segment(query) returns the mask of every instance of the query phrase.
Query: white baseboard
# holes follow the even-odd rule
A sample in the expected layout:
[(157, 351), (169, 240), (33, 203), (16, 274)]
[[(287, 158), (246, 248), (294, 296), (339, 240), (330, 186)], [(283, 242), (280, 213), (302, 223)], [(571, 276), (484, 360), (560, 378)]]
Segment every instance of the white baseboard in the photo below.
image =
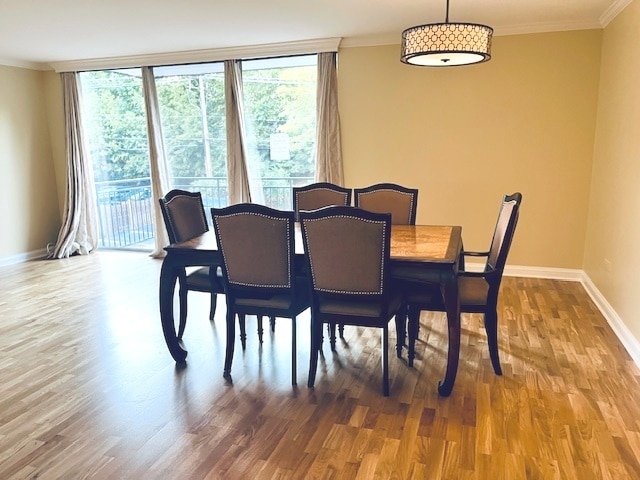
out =
[[(506, 266), (504, 276), (512, 276), (550, 279), (581, 282), (585, 290), (602, 314), (637, 366), (640, 368), (640, 343), (633, 335), (620, 317), (584, 271), (575, 269), (569, 269), (522, 266)], [(46, 248), (30, 252), (0, 259), (0, 267), (37, 259), (45, 258), (47, 254)], [(484, 264), (469, 263), (465, 266), (470, 270), (481, 270)]]
[(583, 270), (557, 268), (518, 266), (510, 266), (506, 265), (504, 273), (505, 276), (511, 276), (535, 278), (539, 278), (559, 280), (570, 281), (581, 281), (584, 275)]
[(583, 272), (583, 278), (580, 280), (584, 288), (605, 318), (610, 326), (629, 354), (632, 358), (635, 364), (640, 368), (640, 344), (635, 337), (627, 327), (624, 322), (591, 280), (586, 273)]
[[(504, 272), (505, 276), (551, 279), (557, 280), (572, 281), (582, 281), (584, 273), (582, 270), (557, 268), (522, 266), (514, 266), (506, 265)], [(484, 263), (473, 263), (469, 262), (465, 264), (465, 269), (472, 271), (482, 271), (485, 265)]]
[[(510, 266), (506, 265), (504, 273), (505, 276), (512, 276), (534, 278), (540, 278), (569, 281), (576, 281), (581, 283), (590, 297), (604, 317), (637, 366), (640, 368), (640, 342), (634, 336), (617, 313), (598, 289), (589, 277), (583, 270), (571, 269), (537, 267), (519, 266)], [(470, 270), (482, 270), (484, 264), (471, 263), (464, 266)]]
[(44, 259), (47, 255), (47, 248), (41, 249), (25, 253), (15, 255), (8, 257), (0, 258), (0, 267), (18, 264), (24, 262), (39, 259)]

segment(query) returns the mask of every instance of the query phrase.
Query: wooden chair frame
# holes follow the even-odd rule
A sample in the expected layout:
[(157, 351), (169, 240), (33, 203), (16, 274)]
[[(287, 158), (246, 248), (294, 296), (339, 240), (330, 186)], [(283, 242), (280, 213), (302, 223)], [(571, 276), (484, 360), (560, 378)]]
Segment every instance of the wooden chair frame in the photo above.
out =
[[(313, 388), (315, 381), (319, 352), (322, 347), (322, 325), (326, 323), (380, 328), (382, 332), (382, 360), (383, 394), (388, 397), (390, 388), (389, 382), (388, 351), (388, 322), (395, 316), (401, 305), (401, 296), (391, 291), (389, 263), (391, 215), (370, 212), (352, 207), (328, 207), (320, 210), (300, 213), (301, 226), (305, 248), (305, 256), (311, 279), (311, 353), (308, 386)], [(332, 221), (336, 219), (349, 219), (355, 222), (365, 222), (381, 224), (382, 232), (381, 237), (380, 280), (379, 291), (363, 291), (357, 292), (319, 285), (318, 277), (321, 269), (325, 269), (324, 279), (332, 276), (326, 273), (326, 269), (334, 270), (341, 268), (351, 270), (348, 261), (339, 265), (319, 266), (316, 259), (315, 243), (310, 225), (318, 221)], [(345, 243), (351, 248), (358, 249), (360, 244)], [(364, 304), (367, 315), (358, 313)], [(330, 239), (339, 247), (339, 237)], [(355, 310), (347, 308), (346, 304), (358, 306)], [(329, 303), (338, 306), (323, 310)], [(398, 325), (396, 317), (396, 328), (403, 329), (402, 325)], [(341, 255), (340, 258), (350, 258), (350, 255)], [(324, 250), (323, 258), (330, 258)]]
[[(227, 303), (227, 339), (224, 372), (225, 378), (231, 379), (231, 371), (235, 342), (235, 317), (238, 316), (242, 346), (246, 346), (245, 315), (256, 315), (260, 326), (262, 316), (292, 318), (292, 384), (297, 385), (297, 361), (296, 316), (309, 307), (309, 293), (307, 285), (300, 287), (300, 277), (296, 277), (295, 236), (294, 215), (293, 211), (283, 211), (256, 204), (244, 203), (222, 208), (212, 208), (211, 213), (214, 227), (223, 261), (222, 266)], [(287, 252), (288, 281), (286, 285), (257, 284), (240, 279), (229, 263), (229, 251), (237, 246), (227, 243), (235, 241), (225, 228), (224, 221), (230, 217), (242, 218), (242, 216), (273, 220), (274, 225), (286, 224), (286, 238), (282, 238), (281, 244), (270, 246), (280, 247)], [(283, 295), (287, 300), (286, 306), (269, 306), (268, 299)], [(251, 232), (252, 226), (248, 220), (246, 233), (247, 237), (261, 242), (260, 232)], [(257, 259), (254, 265), (261, 260)]]
[[(324, 182), (317, 182), (305, 186), (297, 187), (293, 187), (292, 191), (293, 195), (292, 203), (296, 221), (299, 220), (300, 207), (303, 206), (302, 210), (314, 210), (329, 206), (347, 206), (351, 205), (352, 197), (352, 190), (332, 183)], [(327, 195), (322, 199), (317, 197), (319, 192), (323, 192)], [(309, 203), (305, 206), (305, 200)], [(316, 197), (311, 200), (310, 196)]]
[[(484, 323), (489, 349), (492, 366), (496, 375), (502, 375), (502, 371), (499, 358), (498, 341), (498, 323), (497, 306), (500, 286), (507, 258), (512, 242), (519, 216), (519, 210), (522, 199), (522, 194), (518, 192), (510, 195), (505, 195), (502, 202), (498, 219), (489, 250), (484, 252), (465, 251), (461, 252), (460, 268), (458, 275), (458, 280), (460, 296), (460, 313), (478, 313), (484, 315)], [(409, 309), (408, 331), (409, 335), (409, 364), (412, 365), (415, 354), (415, 342), (418, 336), (420, 311), (424, 310), (437, 311), (444, 311), (444, 305), (441, 296), (436, 288), (431, 289), (426, 288), (423, 283), (418, 290), (406, 293)], [(465, 257), (486, 258), (484, 270), (480, 272), (464, 271)], [(479, 286), (481, 291), (486, 290), (483, 302), (476, 302), (477, 295), (473, 295), (474, 301), (466, 301), (465, 292), (473, 288), (477, 291)]]
[[(160, 206), (168, 236), (171, 244), (181, 242), (202, 234), (209, 230), (201, 194), (200, 192), (192, 192), (178, 189), (174, 189), (158, 200)], [(182, 338), (186, 326), (187, 310), (187, 297), (188, 291), (197, 291), (211, 294), (209, 320), (214, 319), (217, 302), (217, 293), (224, 293), (221, 270), (217, 268), (202, 267), (189, 272), (185, 268), (178, 275), (179, 287), (179, 298), (180, 312), (179, 317), (178, 338)], [(180, 225), (185, 218), (176, 218), (181, 208), (187, 208), (198, 222), (192, 224), (188, 232), (180, 232)], [(178, 206), (181, 201), (183, 205)]]

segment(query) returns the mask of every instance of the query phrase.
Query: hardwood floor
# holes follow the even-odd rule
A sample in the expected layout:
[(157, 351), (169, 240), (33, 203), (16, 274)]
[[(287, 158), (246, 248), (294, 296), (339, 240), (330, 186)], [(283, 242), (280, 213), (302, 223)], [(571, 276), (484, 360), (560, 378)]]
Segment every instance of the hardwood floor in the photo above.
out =
[(157, 297), (160, 262), (143, 254), (106, 252), (56, 261), (41, 261), (0, 268), (0, 478), (214, 479), (328, 478), (505, 479), (640, 479), (640, 372), (579, 283), (505, 277), (500, 304), (500, 343), (504, 375), (498, 378), (492, 371), (480, 315), (464, 316), (460, 369), (451, 397), (440, 398), (435, 387), (444, 374), (447, 336), (444, 315), (423, 313), (415, 369), (390, 354), (391, 397), (381, 395), (380, 334), (348, 327), (335, 355), (325, 346), (314, 390), (307, 389), (309, 313), (298, 318), (298, 389), (290, 386), (290, 321), (278, 318), (275, 332), (259, 348), (255, 320), (247, 319), (248, 340), (246, 353), (237, 345), (231, 386), (222, 377), (225, 337), (223, 297), (219, 299), (215, 322), (208, 321), (208, 295), (191, 292), (184, 342), (189, 351), (187, 367), (177, 368), (165, 347), (160, 326)]

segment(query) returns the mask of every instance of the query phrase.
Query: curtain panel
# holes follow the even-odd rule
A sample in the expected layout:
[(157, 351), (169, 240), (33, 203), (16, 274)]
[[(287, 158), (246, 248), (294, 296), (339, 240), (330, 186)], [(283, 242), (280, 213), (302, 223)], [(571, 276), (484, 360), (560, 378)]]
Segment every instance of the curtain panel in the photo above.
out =
[(159, 107), (154, 74), (152, 67), (142, 67), (142, 80), (146, 113), (148, 142), (150, 161), (150, 169), (155, 242), (155, 246), (151, 256), (157, 258), (163, 257), (166, 253), (163, 248), (170, 244), (158, 200), (170, 190), (170, 180), (164, 145)]
[(318, 54), (317, 83), (317, 132), (316, 139), (317, 143), (316, 160), (316, 182), (329, 182), (342, 186), (344, 182), (343, 175), (343, 166), (341, 146), (340, 127), (338, 108), (337, 61), (337, 52), (325, 52)]
[(241, 61), (236, 60), (228, 60), (224, 62), (225, 80), (225, 90), (227, 138), (228, 197), (230, 205), (251, 201), (247, 163), (246, 138), (243, 102)]
[(93, 172), (92, 166), (85, 143), (82, 122), (80, 96), (81, 95), (78, 74), (74, 72), (66, 72), (61, 74), (61, 79), (63, 94), (67, 165), (67, 185), (63, 223), (56, 242), (52, 248), (48, 248), (48, 258), (64, 258), (78, 254), (88, 254), (96, 248), (98, 240), (97, 225), (96, 197)]

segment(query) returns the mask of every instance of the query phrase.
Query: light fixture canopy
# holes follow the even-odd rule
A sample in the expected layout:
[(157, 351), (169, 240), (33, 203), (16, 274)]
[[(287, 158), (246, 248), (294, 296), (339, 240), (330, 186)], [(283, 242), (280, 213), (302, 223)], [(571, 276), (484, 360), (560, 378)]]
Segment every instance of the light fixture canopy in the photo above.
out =
[(419, 66), (442, 67), (465, 65), (485, 62), (490, 60), (493, 29), (486, 25), (471, 23), (463, 23), (449, 22), (449, 0), (446, 1), (446, 18), (444, 23), (438, 23), (415, 26), (402, 31), (401, 62)]

